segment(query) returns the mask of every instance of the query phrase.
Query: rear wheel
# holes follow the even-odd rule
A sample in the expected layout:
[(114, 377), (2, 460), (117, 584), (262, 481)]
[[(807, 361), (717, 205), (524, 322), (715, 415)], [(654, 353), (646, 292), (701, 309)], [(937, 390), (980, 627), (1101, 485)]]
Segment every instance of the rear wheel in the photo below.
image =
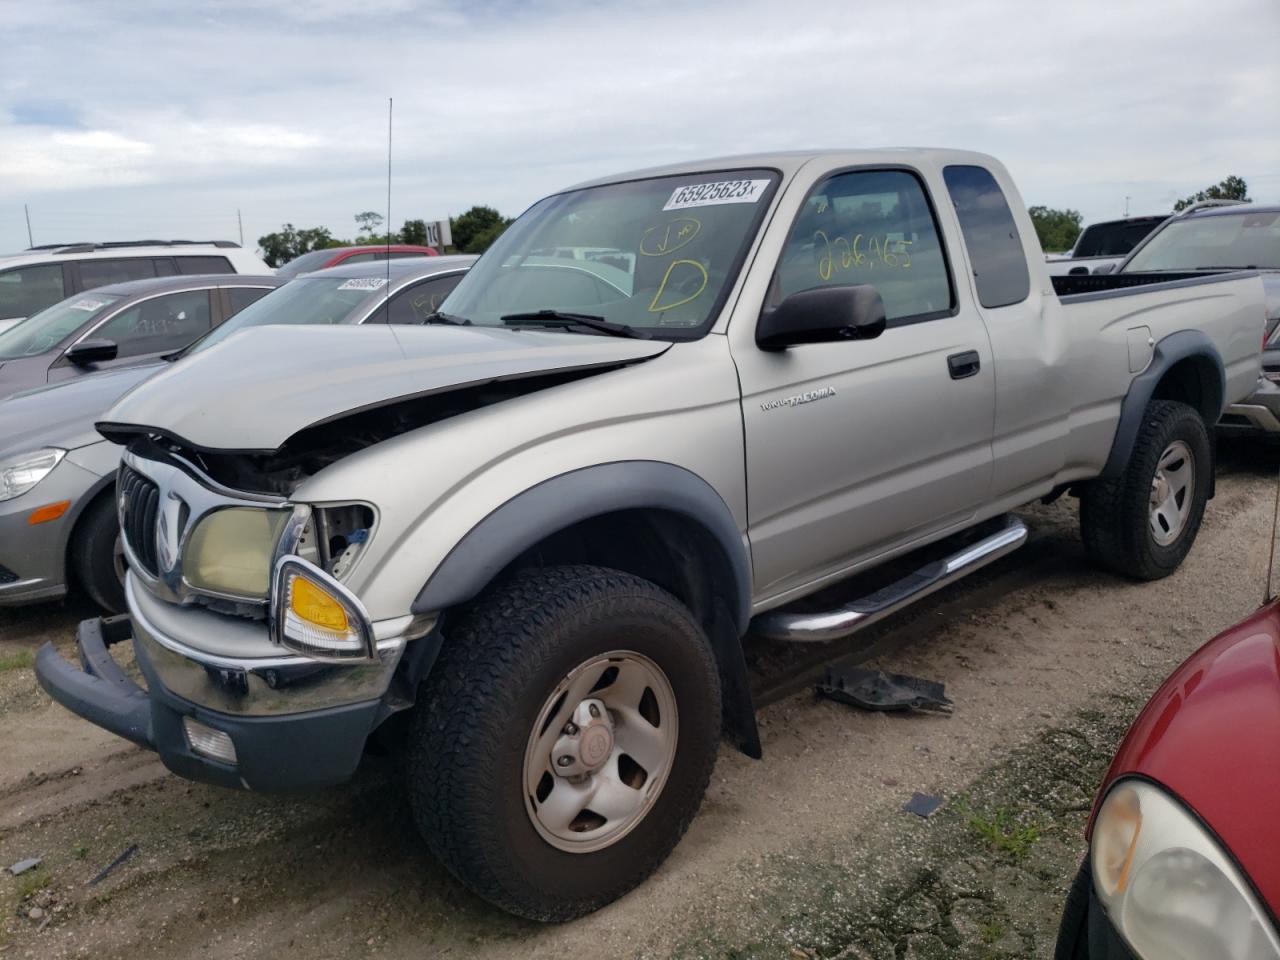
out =
[(70, 545), (73, 566), (79, 581), (94, 602), (108, 613), (120, 613), (125, 610), (124, 577), (127, 567), (113, 496), (104, 496), (90, 506), (80, 520)]
[(529, 570), (493, 590), (450, 634), (439, 659), (423, 686), (412, 730), (408, 770), (411, 799), (417, 822), (433, 851), (460, 880), (478, 894), (512, 913), (537, 920), (565, 920), (596, 910), (636, 886), (668, 856), (697, 812), (714, 764), (720, 733), (720, 679), (711, 647), (695, 618), (679, 601), (648, 581), (603, 567), (577, 566)]
[(1207, 500), (1213, 469), (1212, 448), (1208, 431), (1199, 413), (1186, 404), (1156, 399), (1147, 406), (1129, 461), (1121, 475), (1112, 479), (1100, 479), (1088, 484), (1081, 497), (1081, 528), (1086, 551), (1096, 563), (1122, 575), (1141, 580), (1156, 580), (1174, 572), (1188, 553), (1198, 533)]

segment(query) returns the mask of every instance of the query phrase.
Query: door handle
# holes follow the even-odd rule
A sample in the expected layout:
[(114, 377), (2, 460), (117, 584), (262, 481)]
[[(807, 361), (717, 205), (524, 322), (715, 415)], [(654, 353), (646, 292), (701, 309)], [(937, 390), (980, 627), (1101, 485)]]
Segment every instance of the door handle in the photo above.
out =
[(950, 355), (947, 360), (950, 377), (954, 380), (966, 379), (977, 374), (980, 369), (980, 354), (976, 351), (967, 351)]

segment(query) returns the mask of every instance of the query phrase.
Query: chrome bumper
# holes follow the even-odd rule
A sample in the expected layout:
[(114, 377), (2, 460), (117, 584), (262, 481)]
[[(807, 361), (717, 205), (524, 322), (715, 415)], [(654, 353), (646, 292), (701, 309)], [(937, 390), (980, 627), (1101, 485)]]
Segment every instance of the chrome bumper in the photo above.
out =
[[(386, 693), (406, 645), (404, 637), (379, 638), (377, 660), (346, 663), (321, 662), (300, 656), (279, 653), (280, 648), (263, 649), (262, 643), (249, 646), (245, 635), (260, 631), (265, 644), (266, 624), (254, 621), (231, 620), (228, 616), (194, 608), (179, 608), (154, 598), (130, 576), (126, 585), (134, 639), (166, 689), (185, 700), (211, 710), (243, 716), (269, 716), (328, 708), (379, 699)], [(194, 636), (198, 632), (219, 630), (229, 635), (219, 646), (242, 649), (240, 654), (218, 654), (196, 648), (179, 637), (183, 627)]]

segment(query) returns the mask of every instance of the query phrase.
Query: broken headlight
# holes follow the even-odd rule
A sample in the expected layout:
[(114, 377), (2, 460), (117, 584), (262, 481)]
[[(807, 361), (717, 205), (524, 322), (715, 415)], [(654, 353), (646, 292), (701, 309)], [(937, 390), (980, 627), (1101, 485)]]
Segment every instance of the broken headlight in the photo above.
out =
[(350, 504), (314, 508), (312, 514), (292, 552), (320, 569), (340, 582), (347, 577), (363, 553), (373, 532), (374, 514), (372, 508), (364, 504)]

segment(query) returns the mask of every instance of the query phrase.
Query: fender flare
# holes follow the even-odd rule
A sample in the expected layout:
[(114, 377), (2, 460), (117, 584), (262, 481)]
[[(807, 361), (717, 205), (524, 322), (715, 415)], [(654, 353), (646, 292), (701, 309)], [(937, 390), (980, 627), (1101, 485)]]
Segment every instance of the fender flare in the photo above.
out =
[(423, 586), (411, 607), (414, 613), (437, 612), (474, 598), (503, 568), (539, 541), (582, 520), (627, 509), (658, 509), (686, 517), (706, 530), (721, 547), (732, 573), (730, 614), (739, 637), (747, 632), (752, 598), (750, 557), (744, 537), (724, 500), (710, 484), (687, 469), (660, 461), (621, 461), (578, 469), (543, 481), (508, 500), (479, 522), (456, 544)]
[(1212, 390), (1206, 398), (1207, 411), (1212, 414), (1207, 425), (1211, 430), (1225, 408), (1225, 369), (1221, 356), (1207, 335), (1197, 330), (1182, 330), (1166, 336), (1155, 345), (1151, 361), (1145, 370), (1134, 378), (1122, 402), (1119, 422), (1108, 458), (1100, 476), (1106, 479), (1118, 478), (1128, 462), (1141, 425), (1143, 415), (1163, 375), (1180, 361), (1190, 358), (1209, 360), (1216, 373), (1216, 382), (1209, 384)]

